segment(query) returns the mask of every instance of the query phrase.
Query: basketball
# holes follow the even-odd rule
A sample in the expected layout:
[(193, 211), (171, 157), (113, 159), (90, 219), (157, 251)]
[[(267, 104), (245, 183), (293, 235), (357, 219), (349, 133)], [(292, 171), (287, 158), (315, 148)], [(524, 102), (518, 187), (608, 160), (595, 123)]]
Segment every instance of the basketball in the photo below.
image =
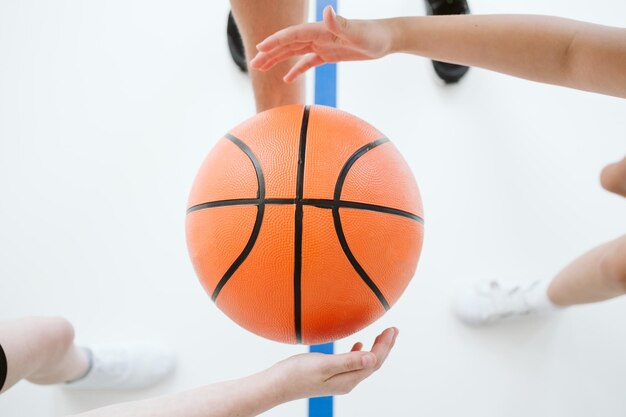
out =
[(186, 226), (187, 246), (197, 275), (207, 293), (223, 312), (242, 327), (260, 336), (284, 343), (319, 344), (343, 338), (365, 327), (380, 317), (399, 299), (415, 272), (423, 241), (423, 211), (418, 187), (409, 167), (395, 146), (379, 131), (359, 118), (331, 107), (290, 105), (263, 112), (240, 124), (220, 139), (205, 159), (193, 183), (188, 203)]

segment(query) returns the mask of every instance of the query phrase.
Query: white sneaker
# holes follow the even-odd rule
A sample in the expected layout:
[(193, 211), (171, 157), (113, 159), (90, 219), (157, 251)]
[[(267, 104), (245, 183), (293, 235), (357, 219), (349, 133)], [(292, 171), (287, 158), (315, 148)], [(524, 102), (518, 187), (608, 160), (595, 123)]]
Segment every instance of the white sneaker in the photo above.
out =
[(491, 324), (507, 318), (523, 316), (536, 313), (553, 310), (557, 308), (547, 297), (547, 287), (545, 282), (540, 280), (528, 282), (510, 282), (494, 280), (480, 283), (459, 293), (454, 299), (453, 306), (456, 316), (464, 323), (477, 326)]
[(89, 346), (84, 349), (90, 357), (90, 367), (84, 376), (66, 383), (65, 387), (69, 389), (82, 390), (130, 390), (144, 388), (155, 384), (161, 381), (175, 369), (175, 356), (167, 349), (159, 345), (142, 342), (131, 342), (129, 343), (121, 343)]

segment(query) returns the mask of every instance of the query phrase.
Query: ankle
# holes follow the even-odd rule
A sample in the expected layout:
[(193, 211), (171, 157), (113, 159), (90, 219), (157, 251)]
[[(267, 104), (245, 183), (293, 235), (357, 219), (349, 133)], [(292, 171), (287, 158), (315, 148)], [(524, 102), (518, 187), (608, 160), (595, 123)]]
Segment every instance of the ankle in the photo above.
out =
[(60, 357), (48, 362), (26, 378), (29, 382), (41, 385), (57, 384), (82, 378), (89, 372), (91, 364), (90, 356), (85, 349), (72, 345), (67, 351), (64, 356)]
[(531, 308), (538, 312), (544, 312), (558, 310), (556, 309), (562, 308), (552, 300), (549, 293), (549, 289), (552, 285), (553, 279), (544, 279), (535, 281), (528, 286), (525, 292), (525, 298)]

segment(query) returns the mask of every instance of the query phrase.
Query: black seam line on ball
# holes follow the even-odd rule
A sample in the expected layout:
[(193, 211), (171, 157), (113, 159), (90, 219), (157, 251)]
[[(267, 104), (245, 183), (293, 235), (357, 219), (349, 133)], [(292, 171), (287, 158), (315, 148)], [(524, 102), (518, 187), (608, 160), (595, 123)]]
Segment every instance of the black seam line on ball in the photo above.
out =
[(264, 200), (265, 198), (265, 183), (263, 173), (258, 159), (256, 156), (248, 146), (248, 145), (238, 138), (229, 133), (226, 133), (225, 137), (239, 147), (248, 157), (252, 163), (254, 167), (257, 179), (258, 188), (257, 191), (257, 199)]
[(238, 199), (222, 200), (210, 202), (207, 202), (195, 205), (187, 209), (187, 214), (191, 213), (195, 211), (218, 207), (236, 206), (241, 205), (257, 205), (260, 203), (260, 199), (254, 198), (252, 199)]
[(296, 183), (295, 220), (294, 247), (294, 319), (296, 343), (302, 343), (302, 336), (301, 285), (302, 256), (303, 212), (303, 207), (302, 203), (304, 179), (304, 167), (306, 155), (306, 144), (310, 107), (305, 105), (304, 109), (300, 132), (298, 161)]
[(367, 144), (363, 146), (356, 151), (351, 156), (346, 162), (342, 168), (337, 180), (334, 192), (334, 201), (340, 201), (341, 197), (341, 193), (345, 180), (347, 176), (348, 172), (357, 160), (367, 152), (376, 147), (385, 143), (389, 142), (389, 139), (385, 137), (382, 138)]
[(281, 205), (294, 204), (296, 199), (290, 198), (270, 198), (263, 200), (256, 198), (251, 198), (249, 199), (234, 199), (220, 200), (198, 204), (187, 209), (187, 214), (195, 211), (218, 207), (253, 205), (265, 204), (268, 205)]
[(339, 208), (349, 208), (384, 213), (404, 217), (415, 221), (422, 224), (425, 222), (422, 217), (406, 211), (389, 207), (366, 203), (357, 202), (342, 200), (337, 201), (326, 199), (302, 199), (302, 205), (314, 206), (318, 208), (322, 208), (331, 209), (336, 207)]
[(335, 205), (332, 209), (335, 230), (341, 246), (346, 256), (354, 268), (361, 278), (376, 296), (386, 311), (391, 308), (381, 291), (359, 263), (351, 251), (347, 242), (342, 226), (338, 203), (340, 200), (344, 182), (350, 169), (359, 158), (367, 152), (376, 147), (389, 141), (387, 138), (381, 138), (362, 147), (355, 152), (346, 162), (340, 173), (336, 184), (334, 196)]
[(299, 150), (297, 171), (296, 184), (296, 203), (302, 200), (303, 196), (304, 174), (304, 168), (306, 153), (306, 143), (308, 127), (309, 115), (310, 110), (309, 106), (305, 106), (303, 116), (300, 133)]
[[(407, 218), (422, 224), (425, 222), (422, 217), (406, 211), (389, 207), (366, 203), (342, 200), (338, 201), (327, 199), (301, 199), (302, 206), (312, 206), (325, 209), (331, 209), (336, 206), (343, 208), (350, 208), (390, 214)], [(195, 205), (187, 209), (187, 214), (196, 211), (218, 207), (256, 205), (262, 204), (271, 205), (284, 205), (295, 204), (296, 200), (292, 198), (268, 198), (263, 201), (251, 198), (253, 199), (239, 199), (221, 200), (203, 203)]]
[(235, 260), (222, 277), (214, 290), (212, 295), (212, 299), (215, 303), (218, 296), (222, 289), (232, 276), (245, 260), (251, 251), (258, 237), (262, 222), (265, 208), (265, 204), (261, 203), (265, 198), (265, 185), (264, 178), (260, 164), (257, 158), (252, 151), (244, 142), (230, 134), (226, 134), (225, 137), (236, 145), (248, 156), (254, 167), (256, 174), (258, 187), (257, 194), (257, 198), (260, 202), (257, 207), (257, 213), (253, 229), (249, 239), (246, 245), (240, 254)]

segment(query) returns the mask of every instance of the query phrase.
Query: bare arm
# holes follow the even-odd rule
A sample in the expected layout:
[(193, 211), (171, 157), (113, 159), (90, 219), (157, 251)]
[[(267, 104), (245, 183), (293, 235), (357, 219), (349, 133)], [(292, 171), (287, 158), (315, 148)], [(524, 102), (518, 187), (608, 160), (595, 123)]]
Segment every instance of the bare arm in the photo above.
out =
[(484, 68), (531, 80), (626, 98), (626, 29), (609, 27), (549, 16), (517, 15), (487, 15), (475, 16), (418, 17), (391, 19), (392, 37), (391, 52), (406, 52), (439, 60)]
[(309, 353), (294, 356), (278, 363), (264, 371), (241, 379), (219, 383), (180, 393), (151, 399), (118, 404), (83, 413), (74, 417), (250, 417), (255, 416), (282, 403), (302, 398), (348, 393), (363, 380), (380, 368), (393, 346), (398, 333), (397, 329), (391, 328), (386, 330), (377, 337), (370, 352), (361, 352), (362, 343), (355, 344), (351, 352), (337, 355), (327, 355), (316, 353)]
[(415, 54), (443, 61), (485, 68), (527, 79), (626, 98), (626, 29), (609, 27), (555, 17), (527, 15), (477, 15), (421, 17), (405, 17), (377, 20), (350, 20), (336, 15), (329, 6), (324, 12), (324, 22), (293, 26), (273, 34), (258, 45), (259, 53), (251, 63), (252, 67), (265, 71), (288, 57), (306, 54), (286, 75), (285, 81), (290, 82), (311, 67), (328, 62), (372, 59), (399, 52)]
[(190, 417), (255, 416), (279, 404), (279, 393), (274, 383), (266, 378), (268, 374), (260, 373), (242, 379), (215, 384), (176, 394), (163, 396), (145, 400), (122, 403), (90, 411), (76, 416), (77, 417), (176, 417), (180, 416)]

